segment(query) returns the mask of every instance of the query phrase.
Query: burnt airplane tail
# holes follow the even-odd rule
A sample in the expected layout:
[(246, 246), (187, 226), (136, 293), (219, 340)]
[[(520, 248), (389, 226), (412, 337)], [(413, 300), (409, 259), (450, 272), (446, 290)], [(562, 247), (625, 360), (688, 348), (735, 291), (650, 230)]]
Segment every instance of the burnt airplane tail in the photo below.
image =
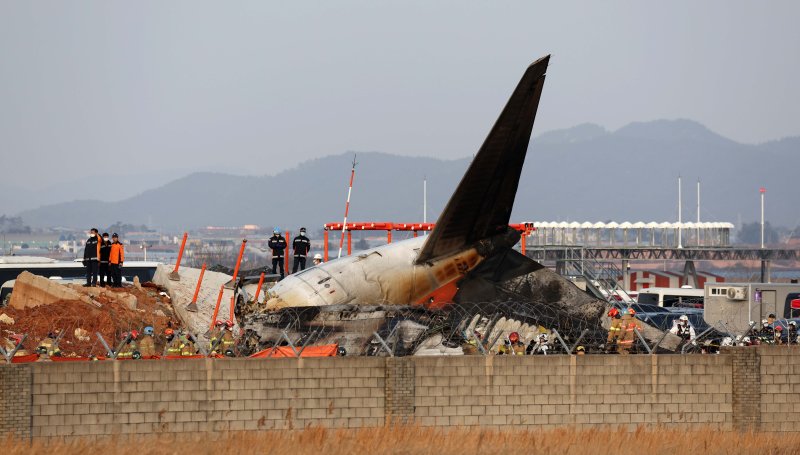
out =
[(455, 253), (480, 240), (502, 233), (507, 229), (544, 82), (549, 59), (549, 55), (538, 60), (529, 66), (439, 218), (434, 229), (428, 237), (416, 260), (417, 265)]

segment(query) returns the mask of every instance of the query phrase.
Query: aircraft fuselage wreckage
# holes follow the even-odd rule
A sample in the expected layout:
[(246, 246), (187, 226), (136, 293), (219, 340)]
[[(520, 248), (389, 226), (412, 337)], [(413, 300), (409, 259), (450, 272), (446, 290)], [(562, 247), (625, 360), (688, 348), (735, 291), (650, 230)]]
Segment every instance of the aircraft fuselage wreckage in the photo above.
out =
[(538, 335), (540, 328), (557, 330), (564, 337), (574, 339), (587, 328), (594, 339), (604, 338), (603, 321), (608, 304), (586, 294), (567, 280), (513, 249), (521, 235), (508, 225), (544, 82), (549, 56), (545, 56), (529, 66), (429, 235), (384, 245), (355, 255), (333, 260), (286, 277), (269, 291), (266, 307), (245, 317), (242, 326), (265, 345), (281, 341), (283, 331), (296, 343), (339, 343), (351, 355), (368, 354), (387, 355), (387, 347), (395, 354), (461, 354), (461, 345), (473, 337), (481, 337), (486, 345), (510, 331)]

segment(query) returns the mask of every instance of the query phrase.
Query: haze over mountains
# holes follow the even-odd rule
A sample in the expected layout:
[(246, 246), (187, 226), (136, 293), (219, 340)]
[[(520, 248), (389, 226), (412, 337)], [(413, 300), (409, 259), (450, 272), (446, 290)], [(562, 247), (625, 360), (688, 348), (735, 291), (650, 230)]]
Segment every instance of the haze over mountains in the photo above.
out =
[[(621, 221), (677, 220), (677, 175), (683, 175), (684, 220), (695, 220), (696, 180), (701, 178), (702, 220), (747, 222), (759, 219), (759, 186), (767, 187), (767, 218), (773, 225), (796, 226), (800, 221), (797, 199), (800, 176), (800, 137), (793, 137), (756, 145), (741, 144), (711, 132), (701, 124), (687, 120), (662, 120), (630, 124), (612, 133), (593, 123), (537, 135), (531, 142), (517, 196), (512, 220)], [(165, 229), (186, 229), (210, 225), (234, 226), (243, 224), (276, 225), (290, 229), (303, 225), (311, 227), (342, 219), (352, 152), (311, 160), (273, 176), (249, 176), (204, 172), (193, 173), (121, 200), (78, 200), (47, 205), (18, 212), (33, 227), (60, 226), (83, 228), (121, 221)], [(466, 158), (455, 160), (390, 155), (377, 152), (359, 152), (350, 216), (350, 220), (415, 222), (422, 221), (422, 181), (428, 179), (428, 219), (434, 221), (459, 181), (479, 143), (471, 150), (465, 150)], [(22, 197), (16, 200), (33, 205), (36, 201)], [(154, 179), (166, 177), (154, 170)]]

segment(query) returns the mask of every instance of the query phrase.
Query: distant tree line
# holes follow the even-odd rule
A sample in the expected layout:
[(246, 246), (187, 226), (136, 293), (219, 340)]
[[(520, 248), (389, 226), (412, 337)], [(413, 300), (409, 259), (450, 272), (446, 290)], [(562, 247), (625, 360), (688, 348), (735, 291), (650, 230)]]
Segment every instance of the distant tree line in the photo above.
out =
[(112, 233), (116, 233), (123, 237), (126, 233), (133, 232), (154, 232), (154, 230), (150, 229), (145, 225), (139, 225), (124, 223), (117, 221), (117, 222), (106, 228), (105, 232)]
[[(760, 244), (761, 240), (761, 227), (760, 222), (755, 222), (751, 223), (743, 223), (738, 231), (737, 238), (739, 243), (750, 244)], [(765, 244), (772, 244), (779, 243), (784, 234), (785, 229), (781, 228), (777, 228), (773, 226), (767, 221), (764, 226), (764, 240)]]
[(27, 234), (31, 233), (31, 229), (29, 226), (25, 225), (21, 217), (9, 217), (5, 215), (0, 215), (0, 233), (9, 234)]

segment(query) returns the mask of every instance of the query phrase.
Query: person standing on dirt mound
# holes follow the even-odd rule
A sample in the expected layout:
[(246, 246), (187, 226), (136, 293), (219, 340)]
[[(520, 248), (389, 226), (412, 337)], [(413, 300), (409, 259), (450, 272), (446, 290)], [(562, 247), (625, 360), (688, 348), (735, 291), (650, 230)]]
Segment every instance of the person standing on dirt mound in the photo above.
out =
[(284, 254), (287, 244), (286, 239), (281, 234), (279, 228), (276, 227), (273, 231), (273, 236), (269, 239), (268, 244), (269, 247), (272, 251), (272, 274), (276, 274), (279, 266), (280, 269), (280, 276), (282, 280), (285, 276), (284, 269)]
[(112, 287), (117, 288), (122, 288), (122, 277), (121, 272), (124, 260), (124, 246), (119, 240), (118, 234), (114, 233), (112, 236), (112, 242), (110, 250), (109, 258), (112, 282)]
[(109, 266), (109, 258), (111, 247), (111, 243), (108, 233), (103, 233), (100, 248), (99, 275), (99, 283), (101, 287), (105, 287), (107, 285), (111, 286), (111, 278)]
[(92, 228), (89, 233), (89, 237), (86, 242), (84, 252), (83, 264), (86, 268), (86, 283), (83, 287), (97, 286), (98, 270), (101, 253), (101, 245), (102, 239), (99, 237), (97, 228)]

